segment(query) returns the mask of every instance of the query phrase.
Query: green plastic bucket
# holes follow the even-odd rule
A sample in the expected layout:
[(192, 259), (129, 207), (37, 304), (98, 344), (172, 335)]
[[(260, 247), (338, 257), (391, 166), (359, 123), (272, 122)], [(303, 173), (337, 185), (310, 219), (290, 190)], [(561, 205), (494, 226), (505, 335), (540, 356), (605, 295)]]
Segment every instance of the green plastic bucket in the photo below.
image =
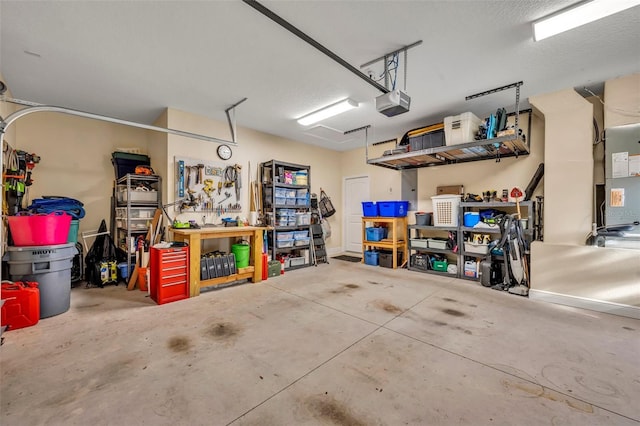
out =
[(243, 268), (249, 266), (249, 256), (250, 246), (247, 244), (232, 244), (232, 252), (235, 256), (235, 262), (237, 268)]
[(71, 223), (69, 231), (68, 236), (67, 242), (69, 243), (74, 242), (72, 243), (77, 243), (78, 239), (79, 221), (80, 220), (71, 220)]

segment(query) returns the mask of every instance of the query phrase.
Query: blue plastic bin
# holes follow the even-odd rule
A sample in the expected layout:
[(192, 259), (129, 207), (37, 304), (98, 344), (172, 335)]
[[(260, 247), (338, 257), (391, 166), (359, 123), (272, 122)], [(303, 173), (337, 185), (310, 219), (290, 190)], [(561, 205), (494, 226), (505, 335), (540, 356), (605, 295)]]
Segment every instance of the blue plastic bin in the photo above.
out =
[(465, 212), (464, 215), (464, 226), (467, 227), (474, 227), (480, 221), (480, 217), (478, 212)]
[(362, 202), (363, 210), (363, 216), (368, 217), (377, 217), (379, 212), (378, 211), (378, 207), (376, 203), (374, 202)]
[(365, 250), (364, 255), (365, 264), (373, 266), (378, 266), (379, 262), (379, 253), (376, 251), (366, 251)]
[(380, 217), (403, 217), (407, 216), (409, 201), (378, 201), (377, 204), (379, 209), (379, 213)]
[(367, 241), (380, 241), (385, 238), (386, 238), (387, 234), (387, 228), (377, 227), (370, 227), (366, 228), (366, 237)]

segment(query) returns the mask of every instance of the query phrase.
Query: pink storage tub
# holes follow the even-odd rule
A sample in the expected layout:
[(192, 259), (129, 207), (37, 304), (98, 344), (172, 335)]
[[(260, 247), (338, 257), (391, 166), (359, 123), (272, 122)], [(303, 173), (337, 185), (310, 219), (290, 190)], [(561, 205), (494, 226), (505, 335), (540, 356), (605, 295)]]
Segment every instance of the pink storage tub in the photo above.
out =
[(53, 212), (48, 214), (24, 215), (8, 216), (8, 223), (15, 246), (40, 246), (66, 244), (67, 242), (72, 217), (64, 212)]

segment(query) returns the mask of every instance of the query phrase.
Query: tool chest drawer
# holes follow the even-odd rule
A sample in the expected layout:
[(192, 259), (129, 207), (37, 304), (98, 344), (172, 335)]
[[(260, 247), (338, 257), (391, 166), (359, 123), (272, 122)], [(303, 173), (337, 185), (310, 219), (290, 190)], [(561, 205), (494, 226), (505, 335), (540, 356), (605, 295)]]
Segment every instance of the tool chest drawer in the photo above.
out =
[(162, 304), (188, 298), (190, 294), (189, 261), (189, 247), (177, 247), (160, 249), (152, 247), (150, 259), (151, 265), (151, 277), (150, 293), (152, 299), (158, 304)]

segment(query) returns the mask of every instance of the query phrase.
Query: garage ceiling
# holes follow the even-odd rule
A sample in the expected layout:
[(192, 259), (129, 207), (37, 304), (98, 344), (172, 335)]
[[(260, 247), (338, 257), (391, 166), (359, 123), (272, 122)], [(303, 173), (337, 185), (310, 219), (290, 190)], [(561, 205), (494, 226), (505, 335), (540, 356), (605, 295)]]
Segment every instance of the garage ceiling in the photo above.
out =
[[(166, 106), (225, 121), (224, 110), (244, 97), (249, 99), (236, 109), (236, 124), (293, 140), (340, 151), (364, 146), (363, 131), (344, 136), (342, 132), (370, 124), (369, 143), (402, 136), (407, 130), (440, 121), (445, 116), (471, 110), (482, 117), (501, 107), (513, 108), (516, 93), (511, 90), (465, 102), (464, 96), (523, 80), (522, 98), (572, 87), (601, 90), (604, 80), (640, 72), (640, 6), (537, 43), (532, 40), (531, 22), (577, 2), (573, 0), (450, 1), (265, 1), (261, 3), (357, 68), (367, 62), (422, 39), (422, 45), (409, 50), (406, 86), (412, 100), (410, 112), (389, 118), (376, 111), (374, 100), (381, 92), (241, 1), (0, 1), (1, 46), (0, 70), (14, 97), (40, 103), (57, 105), (151, 124)], [(321, 128), (302, 127), (294, 119), (348, 96), (360, 103), (360, 108), (321, 122)], [(361, 70), (377, 75), (383, 71), (381, 62)], [(401, 55), (397, 86), (402, 89), (404, 69)]]

